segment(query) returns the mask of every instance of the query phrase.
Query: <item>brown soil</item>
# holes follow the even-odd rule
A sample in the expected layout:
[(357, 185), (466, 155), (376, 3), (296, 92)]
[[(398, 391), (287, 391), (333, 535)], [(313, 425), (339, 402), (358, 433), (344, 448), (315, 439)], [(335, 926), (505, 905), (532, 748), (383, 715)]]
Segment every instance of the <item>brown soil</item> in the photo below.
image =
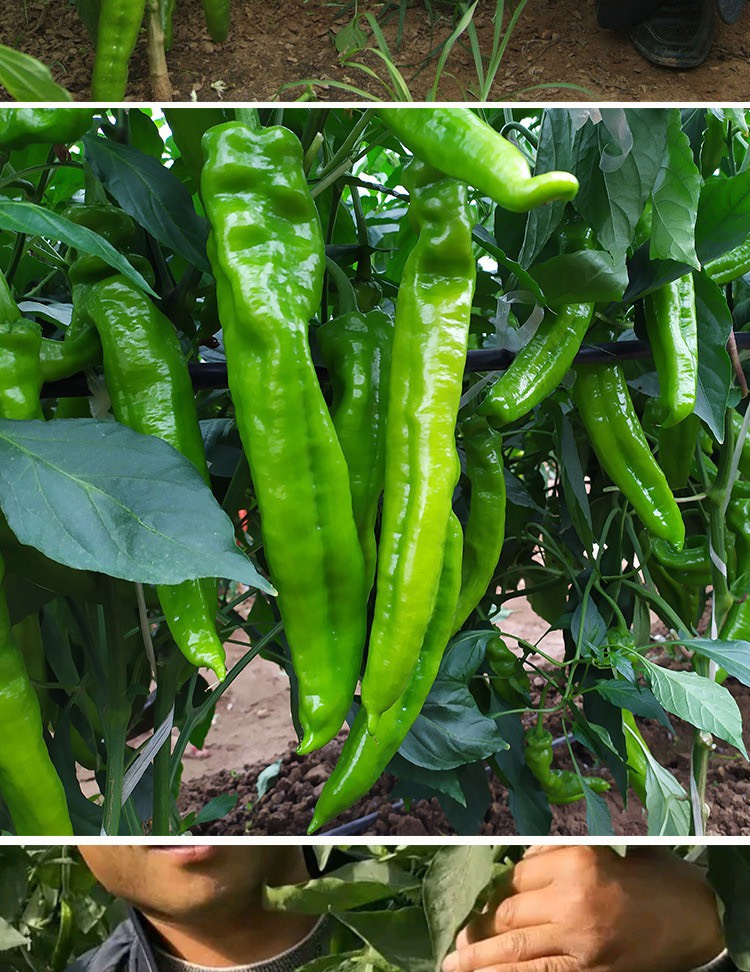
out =
[[(710, 58), (701, 68), (686, 72), (658, 68), (645, 62), (633, 49), (625, 35), (597, 28), (592, 0), (529, 0), (510, 44), (491, 93), (492, 100), (549, 101), (614, 101), (729, 102), (746, 100), (750, 91), (749, 43), (750, 7), (734, 27), (720, 26)], [(277, 98), (283, 84), (304, 79), (338, 80), (357, 85), (385, 99), (384, 89), (355, 68), (341, 66), (332, 38), (350, 16), (334, 21), (339, 8), (317, 0), (277, 0), (272, 5), (258, 0), (234, 0), (232, 28), (227, 43), (215, 45), (204, 30), (200, 0), (182, 0), (175, 15), (175, 37), (169, 60), (175, 100), (263, 101)], [(61, 0), (6, 0), (0, 11), (0, 41), (42, 59), (79, 101), (87, 99), (93, 49), (73, 6)], [(402, 45), (395, 58), (416, 100), (427, 95), (434, 75), (434, 60), (419, 74), (418, 67), (451, 31), (451, 4), (435, 5), (437, 19), (431, 24), (423, 0), (410, 0)], [(476, 77), (468, 49), (459, 46), (451, 53), (441, 94), (447, 101), (468, 99)], [(143, 37), (132, 60), (129, 99), (152, 100)], [(475, 18), (484, 53), (490, 52), (494, 3), (485, 0)], [(328, 86), (317, 87), (317, 97), (326, 100), (349, 100), (353, 97)], [(360, 0), (360, 12), (382, 13), (386, 3)], [(367, 54), (359, 58), (382, 75), (385, 68), (379, 59)], [(389, 43), (395, 51), (395, 17), (384, 24)], [(298, 98), (304, 89), (294, 88), (281, 93), (282, 100)], [(585, 91), (569, 89), (562, 84), (581, 86)]]
[[(340, 752), (344, 734), (315, 755), (298, 758), (291, 745), (282, 759), (279, 777), (259, 801), (255, 782), (267, 761), (247, 766), (241, 772), (224, 770), (184, 785), (179, 803), (182, 812), (201, 809), (211, 798), (230, 791), (239, 797), (235, 809), (223, 819), (194, 831), (198, 835), (303, 835), (311, 818), (313, 806)], [(708, 829), (710, 835), (735, 836), (750, 834), (750, 765), (719, 739), (710, 763), (707, 798), (711, 808)], [(377, 816), (371, 826), (356, 833), (378, 836), (439, 836), (455, 834), (436, 800), (414, 802), (408, 811), (395, 808), (388, 798), (394, 782), (393, 777), (383, 777), (366, 797), (331, 824), (331, 828), (376, 812)], [(656, 723), (642, 722), (644, 736), (654, 756), (688, 788), (690, 728), (674, 719), (677, 736), (672, 737)], [(614, 790), (606, 795), (616, 836), (644, 835), (646, 831), (643, 810), (637, 798), (631, 796), (629, 806), (624, 809), (620, 795)], [(511, 835), (517, 833), (507, 803), (507, 790), (494, 779), (491, 783), (492, 801), (480, 833), (489, 836)], [(553, 808), (552, 836), (587, 836), (584, 803)], [(731, 681), (728, 685), (741, 708), (746, 744), (750, 741), (750, 689)], [(559, 755), (559, 765), (565, 767), (565, 758)], [(597, 773), (607, 777), (606, 770), (596, 769)], [(548, 728), (559, 732), (553, 721)]]

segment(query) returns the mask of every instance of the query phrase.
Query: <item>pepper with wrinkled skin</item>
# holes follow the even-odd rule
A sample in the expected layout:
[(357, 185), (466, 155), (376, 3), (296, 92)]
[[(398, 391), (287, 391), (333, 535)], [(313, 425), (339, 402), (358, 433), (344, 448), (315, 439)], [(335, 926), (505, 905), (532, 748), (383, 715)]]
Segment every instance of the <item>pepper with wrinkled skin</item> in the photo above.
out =
[(437, 675), (442, 657), (449, 639), (461, 580), (462, 535), (458, 519), (451, 513), (442, 564), (439, 591), (434, 610), (425, 634), (418, 661), (408, 686), (396, 703), (381, 716), (374, 734), (368, 732), (366, 711), (360, 707), (338, 760), (318, 799), (308, 833), (312, 834), (367, 793), (383, 772), (403, 742), (422, 709)]
[[(727, 508), (726, 521), (735, 541), (737, 566), (737, 577), (744, 577), (746, 582), (750, 576), (750, 496), (748, 496), (748, 484), (740, 481), (734, 484), (732, 496)], [(732, 605), (722, 626), (719, 636), (721, 640), (750, 640), (750, 597), (743, 597)]]
[(377, 549), (375, 534), (375, 523), (385, 478), (385, 423), (389, 389), (394, 321), (382, 311), (374, 310), (367, 313), (349, 312), (325, 323), (317, 331), (318, 344), (332, 384), (333, 397), (331, 415), (348, 466), (354, 517), (365, 561), (367, 588), (371, 589), (375, 577)]
[(644, 301), (646, 329), (660, 384), (660, 401), (666, 411), (661, 424), (664, 429), (676, 426), (695, 411), (698, 374), (698, 345), (695, 291), (693, 275), (690, 273), (648, 294)]
[[(538, 725), (526, 731), (524, 738), (524, 756), (526, 764), (533, 774), (550, 803), (554, 805), (566, 805), (584, 798), (585, 793), (579, 775), (573, 771), (552, 769), (554, 754), (552, 744), (553, 738), (551, 733)], [(609, 783), (598, 777), (584, 777), (585, 783), (596, 793), (603, 793), (610, 789)]]
[[(712, 584), (711, 562), (707, 537), (703, 535), (695, 535), (687, 538), (682, 550), (676, 550), (666, 541), (657, 539), (652, 542), (651, 551), (654, 557), (678, 584), (688, 587), (706, 588)], [(734, 574), (734, 536), (728, 532), (727, 537), (727, 555), (730, 574)]]
[(712, 280), (720, 286), (724, 286), (743, 276), (750, 271), (750, 236), (743, 243), (719, 256), (703, 264), (703, 269)]
[(136, 45), (143, 21), (146, 7), (146, 0), (101, 0), (96, 43), (96, 52), (92, 76), (91, 97), (93, 101), (124, 101), (127, 86), (129, 62)]
[(469, 108), (432, 108), (390, 107), (377, 109), (378, 115), (387, 127), (419, 158), (447, 176), (466, 182), (490, 197), (502, 207), (515, 212), (526, 212), (537, 206), (556, 201), (568, 201), (576, 195), (579, 185), (575, 176), (566, 172), (549, 172), (532, 177), (528, 162), (517, 147), (494, 130)]
[(409, 214), (420, 235), (403, 268), (396, 306), (390, 394), (386, 428), (386, 476), (378, 557), (376, 598), (362, 691), (370, 732), (374, 731), (379, 717), (396, 702), (409, 683), (436, 600), (443, 549), (459, 465), (455, 442), (455, 428), (461, 392), (476, 271), (471, 242), (472, 224), (465, 185), (443, 176), (415, 158), (403, 178), (410, 192)]
[(478, 414), (461, 423), (461, 433), (466, 456), (466, 473), (471, 486), (469, 514), (465, 529), (461, 587), (454, 622), (454, 631), (460, 629), (487, 590), (497, 566), (503, 546), (505, 531), (506, 490), (501, 435), (490, 427), (489, 423)]
[(42, 378), (39, 356), (42, 340), (42, 329), (37, 323), (19, 317), (9, 320), (0, 320), (0, 418), (13, 419), (43, 419), (40, 397)]
[(669, 541), (675, 547), (681, 550), (685, 537), (685, 528), (680, 511), (664, 475), (653, 456), (633, 405), (623, 370), (616, 364), (579, 365), (573, 392), (573, 400), (586, 428), (594, 451), (604, 471), (629, 501), (643, 524), (655, 536)]
[(700, 428), (700, 419), (697, 414), (693, 413), (676, 425), (669, 427), (661, 426), (657, 432), (658, 461), (672, 490), (682, 489), (687, 485), (693, 460), (695, 455), (696, 443)]
[[(82, 322), (95, 326), (101, 338), (106, 382), (116, 420), (143, 434), (154, 435), (165, 440), (193, 463), (206, 483), (210, 483), (189, 372), (174, 328), (143, 292), (122, 275), (115, 274), (99, 283), (74, 286), (74, 304)], [(169, 630), (182, 654), (195, 665), (210, 667), (221, 681), (226, 674), (224, 649), (216, 634), (215, 619), (217, 608), (216, 581), (206, 578), (186, 581), (177, 585), (158, 585), (157, 591)]]
[(571, 367), (592, 320), (594, 303), (562, 305), (556, 312), (547, 312), (533, 336), (517, 355), (503, 375), (493, 384), (479, 409), (480, 413), (487, 416), (496, 424), (503, 426), (519, 419), (551, 394)]
[(203, 143), (206, 160), (202, 173), (201, 193), (211, 228), (208, 251), (216, 282), (231, 394), (260, 512), (264, 548), (299, 687), (299, 719), (304, 734), (297, 751), (304, 754), (325, 745), (338, 732), (350, 708), (359, 675), (366, 633), (366, 586), (364, 560), (354, 519), (347, 465), (313, 366), (308, 340), (308, 323), (321, 303), (324, 273), (324, 244), (319, 218), (307, 184), (300, 141), (290, 130), (279, 127), (257, 129), (230, 122), (207, 131)]
[(68, 145), (78, 140), (90, 127), (94, 113), (94, 109), (76, 108), (14, 108), (0, 108), (0, 151), (11, 151), (24, 148), (30, 144)]
[(488, 640), (485, 652), (486, 660), (493, 674), (490, 678), (490, 682), (496, 695), (508, 704), (515, 708), (524, 708), (530, 705), (530, 680), (521, 660), (507, 645), (499, 636), (493, 636)]
[[(52, 763), (44, 740), (40, 707), (20, 651), (12, 635), (5, 596), (0, 586), (0, 726), (4, 727), (0, 737), (0, 791), (18, 836), (69, 836), (73, 834), (64, 789)], [(4, 562), (0, 556), (0, 585), (4, 575)]]
[(76, 328), (71, 323), (72, 333), (68, 331), (62, 340), (42, 339), (40, 351), (40, 366), (42, 377), (45, 382), (58, 380), (69, 377), (98, 362), (101, 358), (101, 344), (98, 333), (93, 327)]

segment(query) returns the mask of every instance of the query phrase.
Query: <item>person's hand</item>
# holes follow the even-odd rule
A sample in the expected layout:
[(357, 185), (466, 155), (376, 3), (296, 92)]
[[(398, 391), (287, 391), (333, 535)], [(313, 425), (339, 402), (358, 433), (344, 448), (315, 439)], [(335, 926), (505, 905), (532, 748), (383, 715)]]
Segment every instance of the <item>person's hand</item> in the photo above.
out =
[(623, 859), (608, 847), (570, 846), (532, 847), (516, 866), (510, 879), (510, 896), (475, 919), (459, 934), (456, 951), (445, 958), (444, 972), (650, 972), (687, 972), (713, 960), (725, 946), (714, 893), (698, 868), (659, 848), (631, 848)]

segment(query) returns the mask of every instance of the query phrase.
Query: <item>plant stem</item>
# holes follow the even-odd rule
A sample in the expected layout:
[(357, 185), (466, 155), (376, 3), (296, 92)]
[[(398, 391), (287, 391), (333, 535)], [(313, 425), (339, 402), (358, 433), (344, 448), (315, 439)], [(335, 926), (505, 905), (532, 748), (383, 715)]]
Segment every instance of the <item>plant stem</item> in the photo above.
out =
[[(171, 733), (155, 755), (153, 762), (153, 799), (152, 836), (168, 836), (170, 832), (171, 789), (170, 784), (171, 749)], [(174, 705), (183, 660), (175, 645), (169, 642), (157, 664), (157, 684), (154, 711), (154, 726), (156, 730), (169, 715)]]
[(102, 584), (105, 592), (103, 610), (105, 638), (102, 645), (107, 697), (103, 713), (103, 725), (107, 755), (106, 777), (103, 813), (102, 834), (108, 836), (118, 836), (122, 803), (127, 728), (130, 712), (128, 695), (126, 633), (129, 629), (124, 616), (123, 602), (118, 590), (119, 580), (103, 576)]
[(153, 99), (158, 102), (171, 102), (173, 94), (166, 59), (165, 36), (159, 0), (148, 0), (147, 7), (147, 45), (149, 69)]

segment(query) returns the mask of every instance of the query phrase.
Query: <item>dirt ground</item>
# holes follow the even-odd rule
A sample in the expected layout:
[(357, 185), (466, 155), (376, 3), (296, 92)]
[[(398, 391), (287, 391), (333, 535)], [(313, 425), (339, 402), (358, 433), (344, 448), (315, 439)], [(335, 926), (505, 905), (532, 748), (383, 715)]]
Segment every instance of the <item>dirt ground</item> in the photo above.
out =
[[(238, 794), (237, 806), (226, 818), (193, 831), (202, 836), (269, 835), (304, 835), (315, 802), (340, 752), (346, 732), (318, 753), (300, 759), (294, 752), (294, 738), (284, 680), (270, 664), (252, 664), (247, 676), (238, 679), (219, 711), (205, 751), (186, 761), (180, 808), (183, 813), (203, 807), (211, 798), (229, 792)], [(454, 833), (436, 801), (415, 801), (407, 812), (389, 800), (394, 778), (383, 777), (366, 797), (330, 825), (328, 830), (375, 813), (370, 825), (356, 833), (378, 836), (450, 835)], [(713, 835), (750, 835), (750, 765), (729, 747), (718, 740), (709, 769), (708, 798), (711, 808), (708, 832)], [(654, 755), (688, 788), (690, 728), (674, 719), (676, 738), (654, 723), (642, 722), (643, 733)], [(643, 835), (646, 831), (643, 810), (635, 796), (625, 809), (617, 791), (606, 794), (617, 836)], [(507, 791), (496, 781), (491, 782), (492, 802), (481, 830), (482, 835), (505, 835), (517, 833), (507, 803)], [(553, 809), (552, 835), (586, 836), (585, 809), (581, 803)], [(532, 641), (539, 635), (540, 622), (523, 599), (513, 601), (514, 610), (503, 627)], [(750, 744), (750, 689), (728, 682), (741, 710), (746, 731), (746, 744)], [(258, 799), (257, 776), (270, 764), (281, 759), (279, 775), (262, 799)], [(552, 632), (542, 643), (545, 654), (561, 657), (562, 644), (559, 632)], [(548, 726), (557, 736), (560, 727), (553, 722)], [(560, 755), (558, 764), (565, 768), (565, 757)], [(593, 770), (607, 777), (607, 770)]]
[[(702, 67), (685, 73), (648, 65), (631, 47), (625, 35), (596, 27), (594, 0), (529, 0), (498, 72), (490, 99), (542, 102), (553, 101), (609, 101), (734, 102), (750, 97), (750, 6), (735, 27), (721, 26), (711, 56)], [(273, 5), (256, 0), (233, 0), (232, 28), (226, 44), (215, 45), (204, 30), (200, 0), (181, 0), (176, 12), (174, 43), (169, 58), (175, 101), (242, 101), (293, 100), (304, 94), (302, 87), (281, 90), (283, 85), (304, 79), (337, 80), (356, 85), (386, 99), (384, 89), (356, 68), (341, 66), (332, 37), (351, 19), (351, 12), (336, 20), (343, 6), (314, 0), (277, 0)], [(0, 11), (0, 41), (41, 58), (79, 101), (87, 99), (93, 49), (73, 6), (62, 0), (5, 0)], [(394, 59), (407, 80), (414, 100), (424, 98), (434, 78), (434, 58), (419, 72), (427, 56), (451, 33), (451, 4), (432, 3), (437, 18), (431, 24), (423, 0), (412, 0), (406, 16), (403, 42)], [(468, 47), (457, 46), (449, 58), (441, 96), (447, 100), (471, 100), (476, 77)], [(143, 36), (132, 61), (129, 99), (151, 100)], [(493, 29), (491, 0), (483, 0), (475, 19), (484, 54), (489, 53)], [(398, 10), (399, 1), (359, 0), (360, 13)], [(344, 101), (355, 98), (325, 84), (315, 87), (315, 95), (321, 100)], [(396, 17), (385, 17), (384, 30), (394, 52)], [(383, 76), (384, 64), (371, 53), (358, 58)]]

